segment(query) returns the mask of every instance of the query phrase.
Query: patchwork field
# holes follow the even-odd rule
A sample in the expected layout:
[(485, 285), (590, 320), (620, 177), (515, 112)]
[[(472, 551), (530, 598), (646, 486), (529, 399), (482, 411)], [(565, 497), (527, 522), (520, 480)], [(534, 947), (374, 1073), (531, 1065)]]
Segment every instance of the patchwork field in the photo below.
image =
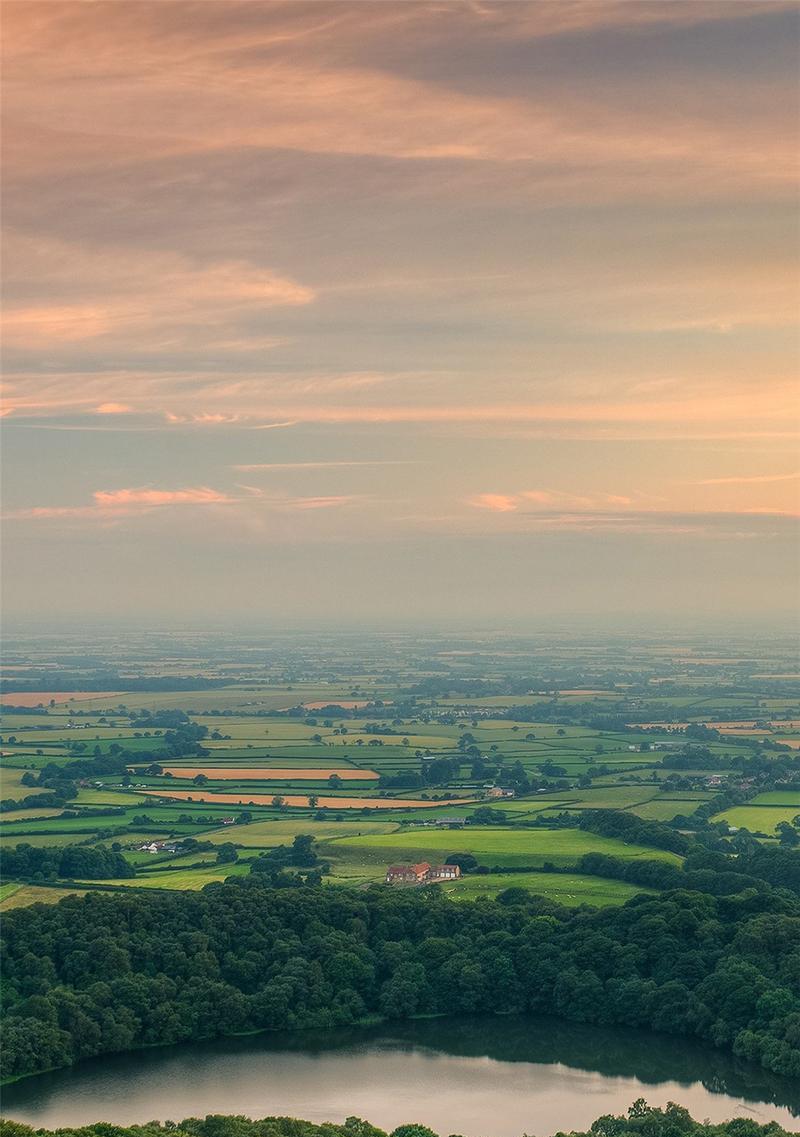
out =
[[(487, 896), (519, 884), (566, 903), (620, 903), (639, 889), (568, 872), (509, 873), (504, 868), (572, 867), (583, 853), (596, 850), (627, 858), (677, 860), (647, 844), (627, 844), (572, 828), (584, 811), (613, 810), (647, 821), (691, 829), (696, 808), (714, 801), (715, 817), (774, 842), (779, 824), (800, 816), (800, 794), (787, 779), (763, 782), (763, 764), (785, 762), (800, 742), (800, 684), (795, 680), (795, 645), (773, 641), (755, 653), (751, 642), (648, 642), (633, 636), (578, 643), (567, 634), (468, 638), (431, 635), (258, 637), (247, 642), (201, 635), (176, 645), (170, 637), (111, 637), (93, 633), (91, 646), (38, 637), (17, 648), (4, 699), (0, 744), (0, 837), (7, 846), (27, 843), (36, 848), (105, 844), (126, 857), (139, 874), (121, 887), (195, 889), (230, 875), (245, 875), (253, 858), (304, 833), (314, 837), (331, 886), (359, 888), (382, 882), (389, 862), (443, 859), (453, 852), (470, 852), (499, 873), (469, 876), (446, 889), (453, 900)], [(63, 890), (9, 882), (0, 904), (64, 896)], [(35, 796), (60, 789), (66, 808), (35, 807)], [(690, 743), (702, 760), (690, 765), (672, 760)], [(216, 864), (219, 847), (234, 844), (237, 862)], [(742, 784), (741, 797), (725, 798), (726, 788)], [(755, 759), (759, 781), (742, 777)], [(31, 781), (46, 771), (45, 784), (23, 785)], [(754, 783), (772, 788), (754, 797)]]

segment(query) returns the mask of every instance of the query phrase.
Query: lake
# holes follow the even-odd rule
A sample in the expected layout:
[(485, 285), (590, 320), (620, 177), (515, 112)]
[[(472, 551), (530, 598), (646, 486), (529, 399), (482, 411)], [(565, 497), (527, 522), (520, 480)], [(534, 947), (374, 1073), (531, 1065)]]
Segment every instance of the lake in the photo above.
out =
[(268, 1034), (143, 1051), (91, 1060), (74, 1069), (36, 1076), (3, 1088), (3, 1115), (39, 1127), (75, 1126), (102, 1120), (124, 1125), (216, 1113), (240, 1113), (252, 1118), (281, 1115), (340, 1122), (354, 1114), (386, 1129), (411, 1121), (423, 1122), (442, 1135), (456, 1132), (468, 1137), (520, 1137), (524, 1132), (542, 1137), (558, 1130), (584, 1129), (601, 1114), (624, 1112), (637, 1097), (659, 1106), (675, 1100), (698, 1118), (717, 1122), (740, 1115), (764, 1123), (773, 1119), (792, 1131), (800, 1131), (800, 1086), (691, 1041), (639, 1032), (577, 1025), (554, 1019), (495, 1018), (435, 1020), (324, 1034)]

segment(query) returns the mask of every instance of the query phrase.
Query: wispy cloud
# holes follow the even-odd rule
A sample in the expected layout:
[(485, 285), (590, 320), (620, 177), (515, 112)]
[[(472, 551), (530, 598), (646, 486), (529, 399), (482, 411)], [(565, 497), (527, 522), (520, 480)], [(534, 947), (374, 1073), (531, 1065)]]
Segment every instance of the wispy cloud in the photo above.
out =
[(99, 405), (95, 408), (95, 414), (102, 415), (111, 415), (126, 414), (132, 412), (133, 408), (128, 404), (117, 402), (106, 402)]
[[(273, 308), (307, 306), (316, 298), (314, 290), (293, 280), (242, 260), (195, 260), (175, 253), (115, 246), (110, 241), (103, 250), (62, 240), (34, 238), (20, 232), (7, 232), (4, 271), (6, 298), (2, 319), (5, 348), (32, 351), (58, 347), (63, 353), (88, 345), (113, 343), (116, 350), (174, 352), (178, 347), (223, 351), (230, 354), (267, 350), (281, 339), (241, 335), (242, 328), (252, 316)], [(33, 290), (49, 298), (46, 303), (25, 300)]]
[(513, 496), (495, 493), (482, 493), (468, 499), (468, 504), (476, 508), (501, 513), (512, 512), (517, 509), (517, 499)]
[(641, 501), (635, 502), (633, 497), (609, 493), (580, 494), (550, 489), (532, 489), (519, 491), (515, 493), (482, 493), (467, 499), (467, 504), (475, 508), (504, 513), (516, 512), (526, 508), (529, 515), (533, 512), (531, 507), (536, 507), (543, 513), (561, 512), (566, 509), (575, 510), (587, 510), (596, 509), (607, 510), (609, 506), (626, 507), (641, 506)]
[(227, 495), (207, 487), (198, 487), (189, 489), (171, 490), (158, 490), (149, 488), (123, 489), (112, 491), (95, 491), (93, 496), (97, 505), (102, 508), (136, 505), (158, 506), (163, 505), (187, 505), (228, 503), (231, 499)]
[(692, 484), (704, 486), (725, 485), (764, 484), (792, 481), (800, 479), (800, 471), (791, 473), (752, 475), (739, 475), (702, 479)]
[(94, 491), (91, 504), (74, 506), (38, 506), (12, 511), (6, 516), (18, 519), (41, 519), (80, 518), (104, 520), (166, 507), (231, 505), (235, 500), (226, 494), (208, 487), (201, 486), (174, 490), (165, 490), (148, 487), (127, 488)]
[(5, 517), (14, 520), (80, 520), (117, 523), (127, 517), (134, 518), (174, 508), (197, 510), (206, 507), (235, 507), (239, 520), (243, 522), (256, 520), (259, 513), (289, 513), (335, 509), (358, 505), (369, 500), (367, 495), (353, 494), (296, 496), (283, 493), (267, 493), (259, 487), (238, 485), (246, 496), (236, 496), (205, 486), (199, 486), (176, 489), (159, 489), (151, 487), (139, 487), (93, 491), (91, 503), (82, 505), (54, 505), (36, 506), (9, 511)]

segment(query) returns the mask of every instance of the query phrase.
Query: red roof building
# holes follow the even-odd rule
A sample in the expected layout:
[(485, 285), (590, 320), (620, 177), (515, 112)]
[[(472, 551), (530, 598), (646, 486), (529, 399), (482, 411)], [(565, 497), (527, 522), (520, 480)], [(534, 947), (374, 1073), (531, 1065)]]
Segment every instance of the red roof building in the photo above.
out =
[(462, 874), (459, 865), (446, 865), (432, 866), (426, 862), (413, 865), (391, 865), (387, 870), (385, 880), (387, 884), (401, 883), (406, 884), (419, 884), (458, 879)]

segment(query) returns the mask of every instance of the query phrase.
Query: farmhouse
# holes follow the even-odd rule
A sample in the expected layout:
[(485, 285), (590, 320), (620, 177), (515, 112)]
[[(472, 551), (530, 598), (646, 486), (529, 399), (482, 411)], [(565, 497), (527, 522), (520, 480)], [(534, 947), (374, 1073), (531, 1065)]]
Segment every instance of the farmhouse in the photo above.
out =
[(135, 846), (135, 851), (151, 853), (172, 853), (178, 851), (178, 846), (175, 842), (159, 841), (153, 841), (139, 846)]
[(451, 864), (432, 866), (426, 862), (413, 865), (391, 865), (387, 870), (385, 879), (387, 884), (414, 884), (435, 883), (441, 881), (458, 879), (461, 875), (460, 866)]
[(406, 883), (419, 884), (424, 882), (431, 867), (429, 863), (424, 862), (414, 865), (394, 865), (389, 867), (386, 874), (386, 883)]
[(460, 878), (461, 874), (461, 869), (459, 865), (451, 864), (443, 864), (445, 865), (432, 866), (428, 875), (428, 881), (433, 882), (443, 880), (454, 880)]

